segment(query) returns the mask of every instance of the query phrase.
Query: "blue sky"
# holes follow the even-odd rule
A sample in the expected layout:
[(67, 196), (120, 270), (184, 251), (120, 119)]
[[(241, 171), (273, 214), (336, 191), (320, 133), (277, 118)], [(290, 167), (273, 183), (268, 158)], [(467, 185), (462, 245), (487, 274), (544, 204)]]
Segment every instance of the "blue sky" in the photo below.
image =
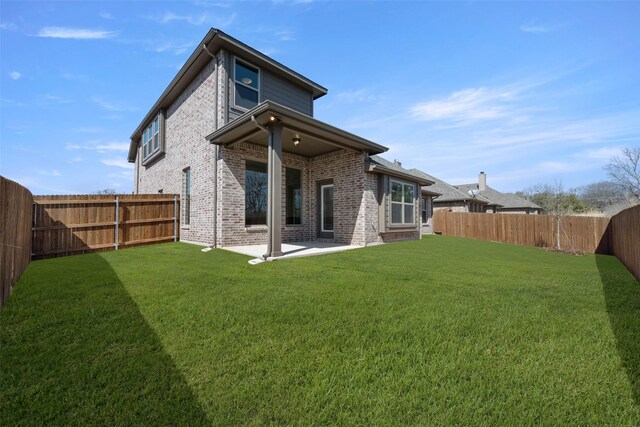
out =
[(623, 147), (640, 147), (640, 2), (326, 2), (322, 1), (206, 2), (62, 2), (2, 1), (0, 23), (1, 62), (0, 173), (29, 187), (35, 194), (86, 193), (110, 187), (124, 194), (133, 190), (132, 165), (126, 162), (128, 137), (209, 29), (217, 27), (328, 88), (329, 94), (316, 101), (315, 117), (391, 148), (385, 157), (400, 160), (405, 167), (416, 167), (453, 184), (475, 182), (479, 171), (488, 173), (488, 184), (502, 191), (514, 191), (540, 183), (562, 182), (566, 189), (607, 178), (602, 166)]

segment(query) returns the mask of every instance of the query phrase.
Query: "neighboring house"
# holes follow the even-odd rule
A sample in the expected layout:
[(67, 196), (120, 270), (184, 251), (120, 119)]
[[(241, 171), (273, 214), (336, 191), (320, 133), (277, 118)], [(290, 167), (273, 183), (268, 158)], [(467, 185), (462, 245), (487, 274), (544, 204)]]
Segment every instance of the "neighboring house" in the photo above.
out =
[(423, 172), (417, 169), (412, 169), (411, 171), (435, 183), (424, 190), (432, 192), (437, 194), (433, 198), (433, 211), (437, 211), (442, 210), (452, 212), (484, 212), (491, 213), (495, 212), (499, 205), (480, 195), (472, 195), (468, 192), (464, 192), (453, 186), (437, 178)]
[(420, 214), (421, 234), (432, 233), (432, 232), (433, 198), (441, 194), (433, 190), (431, 186), (435, 184), (433, 177), (416, 169), (407, 169), (403, 168), (401, 162), (397, 160), (391, 162), (379, 156), (371, 156), (370, 161), (374, 162), (388, 170), (407, 176), (408, 179), (420, 179), (427, 183), (421, 187), (419, 204)]
[(455, 186), (460, 192), (471, 194), (470, 191), (477, 195), (476, 197), (486, 200), (497, 206), (497, 213), (532, 214), (541, 214), (543, 209), (538, 205), (528, 200), (514, 194), (500, 192), (492, 188), (487, 185), (487, 177), (484, 172), (480, 172), (477, 184), (467, 184)]
[(388, 151), (386, 147), (322, 122), (313, 118), (314, 100), (326, 94), (325, 88), (219, 30), (211, 29), (132, 134), (128, 160), (135, 163), (135, 193), (181, 193), (180, 240), (222, 247), (266, 243), (268, 247), (265, 257), (281, 256), (281, 242), (323, 239), (342, 244), (361, 245), (420, 237), (420, 187), (430, 184), (430, 180), (387, 165), (374, 155)]

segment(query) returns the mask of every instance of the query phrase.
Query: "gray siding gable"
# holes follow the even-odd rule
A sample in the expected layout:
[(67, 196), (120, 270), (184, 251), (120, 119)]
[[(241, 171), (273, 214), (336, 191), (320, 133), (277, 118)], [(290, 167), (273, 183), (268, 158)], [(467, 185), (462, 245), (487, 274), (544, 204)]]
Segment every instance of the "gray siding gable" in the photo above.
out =
[(263, 71), (261, 79), (261, 101), (270, 100), (310, 116), (313, 116), (313, 104), (312, 93), (268, 71)]
[(235, 62), (234, 58), (238, 58), (242, 62), (258, 68), (260, 73), (259, 98), (259, 104), (269, 100), (309, 116), (313, 117), (313, 95), (311, 91), (306, 90), (290, 81), (266, 69), (259, 68), (250, 60), (227, 53), (227, 72), (229, 77), (228, 82), (229, 87), (228, 94), (228, 100), (229, 110), (228, 120), (233, 121), (248, 110), (236, 107), (234, 101), (235, 93), (234, 70)]

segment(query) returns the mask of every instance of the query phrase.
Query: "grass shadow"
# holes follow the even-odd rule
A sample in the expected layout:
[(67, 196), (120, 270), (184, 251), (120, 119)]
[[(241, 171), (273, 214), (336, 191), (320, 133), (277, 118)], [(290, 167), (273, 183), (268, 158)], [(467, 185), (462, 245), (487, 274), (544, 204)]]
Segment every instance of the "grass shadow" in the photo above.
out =
[(616, 339), (617, 350), (628, 378), (636, 405), (640, 406), (640, 284), (619, 260), (613, 256), (596, 255), (596, 262), (601, 278), (606, 305), (611, 327)]
[(196, 397), (169, 355), (164, 352), (161, 342), (146, 321), (109, 264), (98, 254), (86, 254), (79, 263), (77, 256), (33, 262), (19, 281), (9, 302), (0, 313), (0, 356), (2, 363), (0, 374), (0, 425), (206, 425), (211, 424)]

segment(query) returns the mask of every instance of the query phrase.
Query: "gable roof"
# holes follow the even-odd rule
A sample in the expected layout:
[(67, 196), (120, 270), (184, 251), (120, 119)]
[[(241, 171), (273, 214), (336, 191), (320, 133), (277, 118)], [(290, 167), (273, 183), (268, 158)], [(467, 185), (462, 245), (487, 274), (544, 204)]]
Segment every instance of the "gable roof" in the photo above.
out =
[(427, 187), (433, 185), (434, 181), (423, 175), (417, 174), (413, 170), (409, 170), (402, 167), (394, 162), (389, 161), (377, 155), (373, 155), (368, 158), (369, 167), (368, 165), (368, 171), (373, 172), (378, 172), (399, 178), (409, 180), (416, 182), (422, 186)]
[(483, 204), (490, 204), (489, 200), (483, 197), (479, 197), (473, 198), (447, 183), (418, 169), (411, 169), (412, 173), (422, 176), (434, 182), (434, 184), (428, 188), (428, 191), (436, 192), (440, 194), (433, 202), (447, 202), (475, 200), (476, 201)]
[(502, 193), (488, 186), (482, 191), (478, 190), (478, 184), (462, 184), (464, 185), (455, 186), (461, 191), (466, 192), (470, 190), (474, 190), (478, 191), (478, 196), (486, 198), (495, 204), (499, 204), (502, 208), (507, 209), (519, 208), (542, 209), (540, 206), (526, 199), (511, 193)]
[(212, 59), (208, 51), (214, 54), (222, 48), (253, 62), (257, 66), (268, 70), (289, 80), (311, 92), (314, 100), (327, 94), (327, 89), (251, 47), (228, 35), (219, 29), (211, 28), (151, 108), (131, 135), (131, 141), (129, 153), (129, 161), (136, 156), (132, 152), (135, 148), (144, 128), (152, 119), (160, 109), (167, 108), (174, 102), (187, 86)]

